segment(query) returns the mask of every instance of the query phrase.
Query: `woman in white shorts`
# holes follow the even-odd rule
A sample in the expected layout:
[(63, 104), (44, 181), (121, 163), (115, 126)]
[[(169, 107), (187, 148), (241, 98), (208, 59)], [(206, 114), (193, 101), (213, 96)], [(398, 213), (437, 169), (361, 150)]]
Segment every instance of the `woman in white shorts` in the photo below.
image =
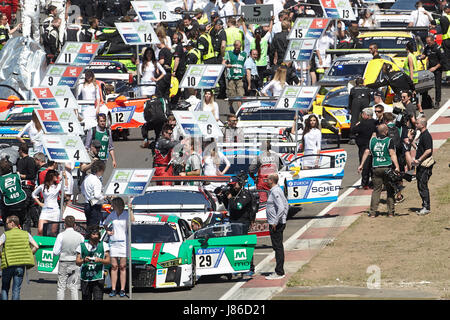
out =
[[(58, 202), (58, 196), (61, 190), (62, 185), (62, 181), (58, 182), (59, 178), (59, 173), (55, 170), (48, 170), (44, 179), (44, 183), (40, 185), (33, 191), (32, 196), (38, 205), (42, 208), (39, 219), (38, 224), (38, 235), (41, 236), (43, 235), (43, 227), (45, 223), (52, 222), (58, 222), (60, 219), (60, 208)], [(44, 200), (43, 204), (39, 199), (39, 195), (42, 194)], [(56, 231), (57, 224), (55, 224), (51, 231)], [(65, 172), (62, 173), (65, 175)]]
[[(104, 221), (103, 224), (108, 230), (111, 224), (112, 230), (107, 232), (110, 237), (109, 241), (111, 261), (111, 277), (112, 289), (109, 297), (114, 297), (116, 294), (116, 286), (119, 267), (120, 269), (120, 283), (121, 289), (119, 292), (120, 297), (125, 297), (126, 273), (127, 243), (128, 229), (128, 217), (129, 215), (128, 211), (124, 211), (125, 204), (122, 198), (118, 197), (111, 200), (113, 210)], [(130, 212), (130, 220), (134, 222), (134, 216), (131, 209)]]

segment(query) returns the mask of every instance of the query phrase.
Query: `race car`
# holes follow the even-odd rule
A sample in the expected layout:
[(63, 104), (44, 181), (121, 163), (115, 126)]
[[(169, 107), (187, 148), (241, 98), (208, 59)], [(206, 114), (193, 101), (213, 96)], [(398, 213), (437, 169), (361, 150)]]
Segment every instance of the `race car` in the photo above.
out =
[[(407, 27), (410, 21), (411, 13), (412, 11), (417, 10), (415, 6), (417, 1), (403, 0), (396, 0), (390, 8), (382, 10), (375, 10), (373, 17), (376, 22), (382, 27)], [(437, 12), (437, 2), (433, 0), (422, 0), (423, 6), (428, 12), (433, 13)]]
[(128, 72), (126, 66), (122, 63), (117, 61), (109, 60), (100, 60), (96, 58), (87, 66), (86, 66), (85, 70), (90, 70), (94, 72), (96, 79), (108, 84), (112, 85), (115, 93), (123, 93), (127, 94), (129, 91), (133, 91), (132, 85), (135, 80), (132, 74)]
[[(176, 216), (172, 215), (142, 214), (137, 213), (131, 227), (132, 286), (136, 288), (153, 288), (194, 287), (197, 281), (201, 276), (243, 273), (250, 271), (250, 266), (257, 240), (255, 235), (246, 235), (241, 224), (231, 223), (209, 226), (193, 234), (187, 221)], [(56, 233), (49, 236), (34, 236), (35, 241), (40, 245), (36, 255), (38, 273), (57, 273), (59, 257), (52, 254), (56, 237)], [(101, 240), (108, 241), (108, 238), (103, 230)], [(85, 232), (81, 227), (77, 226), (78, 231)]]

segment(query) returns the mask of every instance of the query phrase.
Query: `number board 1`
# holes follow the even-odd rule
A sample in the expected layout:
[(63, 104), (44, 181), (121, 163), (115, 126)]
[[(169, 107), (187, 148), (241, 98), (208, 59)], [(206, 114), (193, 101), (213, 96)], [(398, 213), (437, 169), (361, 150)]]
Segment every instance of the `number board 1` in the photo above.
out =
[(106, 186), (105, 191), (105, 195), (117, 195), (136, 196), (144, 194), (151, 180), (154, 173), (154, 169), (114, 169)]
[(288, 40), (297, 39), (319, 39), (322, 35), (324, 31), (327, 27), (329, 20), (321, 18), (297, 18), (294, 24), (288, 37)]
[(352, 21), (357, 20), (349, 1), (350, 0), (320, 0), (321, 5), (324, 13), (324, 16), (331, 19), (348, 20)]
[(38, 118), (41, 124), (45, 134), (71, 134), (82, 135), (84, 131), (75, 113), (75, 109), (68, 108), (66, 109), (44, 109), (36, 110)]
[(144, 22), (125, 22), (121, 23), (114, 23), (123, 40), (126, 44), (131, 45), (135, 45), (156, 44), (160, 43), (160, 42), (153, 28), (150, 23)]
[(216, 65), (213, 64), (209, 65), (189, 65), (182, 79), (179, 88), (187, 88), (202, 89), (215, 88), (216, 85), (221, 76), (224, 69), (224, 65)]
[(90, 163), (91, 160), (83, 143), (79, 135), (69, 135), (43, 134), (43, 144), (46, 154), (50, 160), (61, 163), (72, 162)]
[(284, 61), (308, 61), (310, 60), (317, 41), (316, 39), (294, 39), (289, 41), (289, 43)]
[(67, 86), (71, 88), (75, 87), (78, 81), (84, 70), (84, 66), (70, 66), (55, 64), (53, 64), (48, 67), (46, 74), (42, 80), (40, 85), (44, 87), (63, 86)]
[(275, 107), (281, 109), (286, 108), (290, 108), (309, 109), (313, 102), (316, 97), (319, 87), (315, 86), (303, 86), (299, 87), (295, 86), (286, 86), (283, 91), (279, 99), (278, 99)]
[(251, 24), (266, 25), (270, 23), (274, 11), (273, 4), (267, 4), (263, 5), (257, 4), (255, 5), (245, 5), (241, 6), (241, 12), (244, 17), (247, 24)]
[(167, 5), (164, 1), (131, 1), (132, 6), (138, 17), (141, 22), (147, 22), (154, 23), (171, 21), (175, 21), (179, 19), (177, 15), (171, 13)]
[(66, 42), (59, 55), (56, 61), (57, 64), (83, 65), (89, 65), (92, 61), (96, 55), (99, 47), (99, 43), (77, 42)]
[(38, 102), (40, 106), (44, 109), (72, 108), (78, 109), (78, 104), (72, 92), (68, 86), (56, 86), (52, 87), (40, 87), (32, 88), (32, 91)]

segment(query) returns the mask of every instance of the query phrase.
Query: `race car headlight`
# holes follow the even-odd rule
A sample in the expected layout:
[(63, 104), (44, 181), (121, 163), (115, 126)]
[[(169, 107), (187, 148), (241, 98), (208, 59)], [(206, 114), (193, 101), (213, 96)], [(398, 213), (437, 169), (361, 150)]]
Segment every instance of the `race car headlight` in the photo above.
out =
[(182, 258), (177, 258), (175, 259), (174, 259), (163, 262), (158, 263), (161, 267), (166, 268), (181, 265), (182, 263)]

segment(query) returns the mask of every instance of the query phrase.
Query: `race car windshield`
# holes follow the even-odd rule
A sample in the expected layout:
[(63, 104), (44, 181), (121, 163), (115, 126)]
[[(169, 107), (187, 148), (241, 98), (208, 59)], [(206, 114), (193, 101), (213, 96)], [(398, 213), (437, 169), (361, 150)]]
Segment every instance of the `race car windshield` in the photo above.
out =
[(340, 62), (338, 61), (333, 64), (328, 75), (331, 76), (340, 77), (361, 75), (364, 74), (365, 69), (367, 64), (367, 61), (363, 62), (353, 61), (355, 62), (350, 61), (346, 61)]
[(133, 200), (133, 205), (177, 205), (181, 204), (190, 205), (203, 205), (210, 210), (211, 205), (205, 195), (200, 192), (191, 191), (175, 190), (159, 190), (147, 193), (141, 196), (137, 197)]
[(336, 93), (334, 92), (327, 95), (324, 100), (323, 103), (324, 106), (337, 107), (348, 107), (349, 95), (345, 92), (340, 92)]
[(238, 115), (239, 121), (290, 121), (294, 119), (295, 113), (294, 109), (287, 110), (261, 109), (256, 109), (249, 108), (248, 110), (246, 109), (242, 110)]
[(176, 228), (168, 224), (138, 224), (136, 225), (132, 225), (131, 234), (131, 243), (139, 244), (146, 243), (162, 243), (179, 242), (180, 240)]
[(375, 43), (377, 44), (379, 49), (405, 49), (406, 44), (411, 41), (413, 41), (414, 43), (414, 50), (416, 50), (415, 45), (415, 43), (411, 37), (365, 37), (364, 38), (360, 38), (359, 41), (361, 48), (368, 49), (370, 45), (370, 44)]

